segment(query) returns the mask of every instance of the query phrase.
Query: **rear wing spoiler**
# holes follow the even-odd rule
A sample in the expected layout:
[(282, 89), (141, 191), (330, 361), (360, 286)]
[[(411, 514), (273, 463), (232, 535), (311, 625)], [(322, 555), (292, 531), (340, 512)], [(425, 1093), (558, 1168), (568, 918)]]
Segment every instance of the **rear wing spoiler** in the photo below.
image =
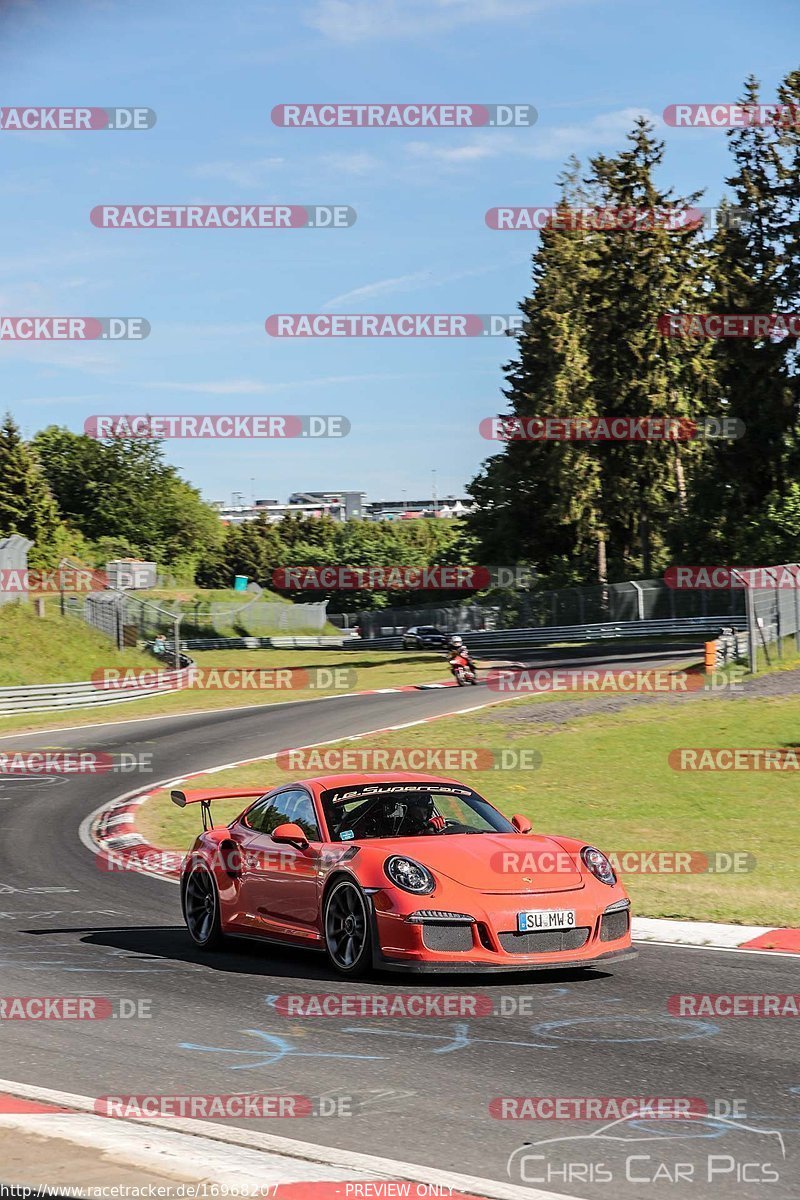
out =
[(176, 806), (183, 808), (190, 804), (199, 803), (201, 808), (204, 832), (213, 827), (213, 822), (210, 805), (212, 800), (257, 797), (264, 794), (264, 789), (227, 789), (221, 790), (213, 789), (196, 789), (188, 791), (178, 790), (171, 790), (171, 800)]

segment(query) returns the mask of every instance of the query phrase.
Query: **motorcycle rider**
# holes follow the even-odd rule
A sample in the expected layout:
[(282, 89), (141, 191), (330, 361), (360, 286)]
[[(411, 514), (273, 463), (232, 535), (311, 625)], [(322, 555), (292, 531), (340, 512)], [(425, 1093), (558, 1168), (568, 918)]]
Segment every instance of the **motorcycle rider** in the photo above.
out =
[(475, 673), (477, 673), (476, 665), (460, 635), (455, 634), (449, 636), (447, 642), (447, 653), (448, 661), (452, 672), (453, 668), (453, 659), (457, 657), (463, 657), (466, 662), (468, 667)]

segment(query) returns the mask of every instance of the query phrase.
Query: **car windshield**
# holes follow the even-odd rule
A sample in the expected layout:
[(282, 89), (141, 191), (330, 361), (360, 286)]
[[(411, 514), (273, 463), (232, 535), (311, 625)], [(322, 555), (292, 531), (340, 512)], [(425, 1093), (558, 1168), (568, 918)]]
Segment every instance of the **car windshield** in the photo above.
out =
[(385, 783), (328, 789), (321, 797), (331, 841), (344, 841), (361, 839), (515, 832), (513, 825), (480, 796), (468, 788), (457, 785), (413, 783)]

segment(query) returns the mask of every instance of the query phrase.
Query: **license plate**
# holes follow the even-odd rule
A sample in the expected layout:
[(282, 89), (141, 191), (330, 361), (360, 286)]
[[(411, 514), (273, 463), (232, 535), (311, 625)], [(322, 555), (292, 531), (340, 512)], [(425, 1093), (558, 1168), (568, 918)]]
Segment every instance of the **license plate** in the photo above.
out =
[(518, 932), (561, 930), (574, 928), (576, 919), (575, 910), (534, 910), (517, 913), (517, 926)]

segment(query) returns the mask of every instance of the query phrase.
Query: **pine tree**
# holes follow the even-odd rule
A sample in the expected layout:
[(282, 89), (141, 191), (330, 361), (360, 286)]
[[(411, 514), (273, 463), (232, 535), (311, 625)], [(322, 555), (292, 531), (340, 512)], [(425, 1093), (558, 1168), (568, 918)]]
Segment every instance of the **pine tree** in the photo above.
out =
[[(682, 198), (658, 187), (653, 176), (663, 160), (664, 145), (653, 137), (652, 125), (640, 117), (629, 137), (630, 148), (611, 158), (596, 156), (588, 183), (597, 204), (615, 210), (631, 210), (645, 214), (642, 228), (614, 228), (593, 234), (595, 269), (587, 276), (586, 315), (592, 388), (597, 411), (603, 417), (668, 417), (698, 421), (715, 400), (711, 348), (701, 341), (667, 338), (660, 330), (659, 320), (672, 311), (695, 311), (702, 302), (705, 255), (702, 231), (697, 225), (675, 226), (661, 214), (679, 213), (697, 202), (698, 193)], [(704, 450), (703, 441), (656, 441), (610, 442), (602, 447), (603, 522), (609, 530), (609, 570), (619, 578), (641, 573), (649, 577), (657, 564), (663, 566), (670, 529), (686, 509), (687, 473), (691, 475)]]
[[(799, 401), (796, 371), (796, 338), (724, 339), (715, 343), (714, 354), (727, 414), (744, 422), (744, 437), (714, 445), (698, 488), (695, 520), (691, 524), (691, 539), (710, 560), (722, 561), (748, 553), (749, 525), (768, 506), (779, 507), (798, 468), (797, 426)], [(793, 124), (779, 125), (751, 125), (731, 130), (728, 136), (736, 170), (728, 179), (740, 220), (719, 230), (713, 245), (711, 310), (721, 313), (761, 314), (797, 312), (800, 295), (800, 136)], [(797, 108), (800, 91), (800, 72), (793, 72), (779, 88), (779, 99)], [(751, 77), (746, 81), (742, 104), (760, 104), (759, 83)]]
[[(466, 523), (481, 547), (482, 561), (495, 563), (527, 561), (555, 582), (569, 583), (591, 574), (603, 528), (600, 521), (600, 481), (599, 446), (561, 441), (510, 440), (502, 452), (490, 458), (469, 488), (479, 507)], [(517, 340), (519, 356), (503, 368), (509, 385), (503, 389), (509, 408), (500, 418), (593, 417), (595, 412), (584, 318), (586, 284), (593, 270), (590, 238), (556, 227), (542, 230), (540, 245), (533, 258), (531, 295), (520, 305), (526, 323)], [(580, 165), (572, 158), (560, 182), (559, 211), (579, 207), (585, 199), (579, 182)]]

